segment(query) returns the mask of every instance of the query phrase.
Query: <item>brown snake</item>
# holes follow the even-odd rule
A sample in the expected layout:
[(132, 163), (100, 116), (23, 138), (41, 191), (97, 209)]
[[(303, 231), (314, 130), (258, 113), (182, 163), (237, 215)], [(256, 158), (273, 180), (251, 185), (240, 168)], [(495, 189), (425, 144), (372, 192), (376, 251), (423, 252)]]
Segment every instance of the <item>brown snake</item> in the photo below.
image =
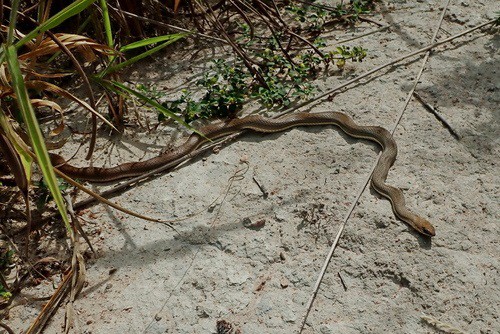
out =
[(428, 236), (435, 236), (435, 229), (427, 220), (413, 213), (407, 209), (402, 191), (385, 183), (389, 170), (395, 161), (397, 154), (397, 146), (390, 132), (379, 126), (359, 126), (347, 115), (337, 112), (323, 112), (319, 113), (295, 113), (286, 115), (274, 120), (258, 115), (253, 115), (238, 119), (212, 124), (201, 128), (199, 132), (205, 136), (194, 133), (189, 137), (185, 143), (168, 152), (145, 161), (125, 163), (110, 168), (90, 167), (75, 167), (70, 165), (59, 155), (51, 154), (52, 163), (61, 171), (71, 177), (92, 182), (109, 182), (131, 177), (138, 176), (184, 156), (211, 140), (223, 137), (244, 130), (250, 130), (267, 133), (280, 132), (293, 127), (304, 126), (336, 125), (351, 137), (366, 139), (379, 144), (382, 148), (382, 152), (371, 178), (371, 184), (377, 192), (391, 201), (393, 211), (397, 217), (405, 222), (421, 234)]

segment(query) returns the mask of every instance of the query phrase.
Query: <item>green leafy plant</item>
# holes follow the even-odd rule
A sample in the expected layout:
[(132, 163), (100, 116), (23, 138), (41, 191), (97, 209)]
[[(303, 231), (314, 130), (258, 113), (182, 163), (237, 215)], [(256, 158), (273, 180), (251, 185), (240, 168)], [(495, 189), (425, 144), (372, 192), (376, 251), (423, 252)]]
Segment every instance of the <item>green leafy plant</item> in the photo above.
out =
[(320, 32), (328, 23), (340, 21), (351, 25), (359, 21), (361, 15), (369, 14), (374, 7), (375, 0), (355, 0), (344, 3), (343, 1), (334, 7), (312, 1), (307, 3), (299, 2), (291, 2), (286, 6), (286, 10), (292, 14), (294, 20), (298, 22), (301, 26), (301, 29), (312, 32)]
[(354, 62), (361, 62), (365, 58), (367, 54), (367, 50), (361, 47), (357, 46), (351, 48), (347, 46), (341, 46), (336, 48), (336, 50), (328, 53), (327, 57), (333, 62), (340, 68), (343, 68), (346, 62), (346, 60), (350, 60)]
[[(189, 122), (198, 118), (225, 117), (232, 115), (241, 110), (245, 102), (251, 99), (257, 100), (265, 107), (286, 107), (296, 100), (305, 99), (315, 92), (315, 88), (311, 81), (322, 69), (322, 64), (331, 62), (342, 69), (347, 61), (362, 61), (366, 56), (366, 50), (358, 46), (353, 47), (341, 46), (332, 51), (321, 56), (314, 52), (307, 50), (297, 55), (292, 61), (276, 50), (278, 44), (274, 38), (269, 38), (268, 47), (254, 54), (259, 61), (259, 72), (266, 85), (259, 84), (245, 67), (237, 63), (230, 64), (223, 60), (214, 60), (210, 71), (204, 74), (202, 79), (197, 81), (198, 88), (202, 93), (201, 98), (195, 99), (192, 92), (184, 90), (179, 98), (173, 101), (161, 104), (173, 113), (183, 114), (185, 121)], [(152, 88), (147, 88), (143, 85), (138, 87), (151, 99), (163, 99), (165, 94)], [(315, 43), (319, 48), (325, 44), (319, 39)], [(159, 121), (166, 117), (159, 113)]]
[(4, 286), (0, 283), (0, 297), (6, 300), (9, 300), (12, 296), (12, 294), (8, 291), (6, 290)]
[[(289, 31), (279, 29), (265, 35), (260, 35), (259, 27), (247, 20), (237, 24), (236, 41), (246, 49), (248, 56), (244, 62), (238, 57), (231, 63), (221, 60), (215, 60), (209, 72), (204, 74), (202, 79), (198, 80), (196, 91), (183, 90), (180, 97), (161, 104), (172, 112), (182, 114), (187, 123), (197, 118), (224, 117), (233, 115), (243, 108), (244, 104), (250, 100), (257, 100), (264, 108), (278, 108), (287, 107), (296, 101), (310, 97), (316, 90), (311, 81), (330, 64), (334, 64), (341, 70), (348, 61), (362, 61), (367, 55), (366, 50), (360, 46), (340, 46), (330, 52), (320, 51), (327, 45), (319, 36), (310, 41), (303, 38), (298, 40), (301, 47), (293, 51)], [(328, 21), (334, 20), (353, 23), (359, 19), (360, 15), (369, 13), (373, 6), (374, 1), (352, 1), (347, 4), (341, 3), (337, 8), (314, 3), (301, 3), (291, 2), (284, 8), (283, 15), (291, 14), (292, 19), (300, 24), (302, 29), (319, 33)], [(169, 100), (152, 89), (140, 87), (150, 91), (145, 93), (150, 99)], [(160, 112), (159, 119), (164, 119)], [(251, 67), (248, 59), (252, 59)]]
[[(162, 103), (164, 107), (175, 113), (179, 113), (183, 114), (185, 121), (189, 122), (195, 119), (217, 116), (223, 117), (233, 114), (241, 109), (248, 93), (248, 73), (240, 66), (232, 66), (221, 60), (214, 60), (210, 72), (205, 73), (202, 79), (198, 80), (197, 84), (203, 91), (203, 95), (200, 99), (195, 100), (192, 93), (185, 90), (183, 90), (181, 97), (171, 102)], [(162, 120), (164, 116), (160, 115), (159, 119)]]

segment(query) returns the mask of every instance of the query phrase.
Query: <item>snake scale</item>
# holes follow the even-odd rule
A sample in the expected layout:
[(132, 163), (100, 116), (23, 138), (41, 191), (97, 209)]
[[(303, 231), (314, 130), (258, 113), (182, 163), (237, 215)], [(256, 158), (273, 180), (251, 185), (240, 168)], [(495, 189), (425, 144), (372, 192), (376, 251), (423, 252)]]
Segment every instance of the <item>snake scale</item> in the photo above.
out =
[(131, 177), (138, 176), (184, 156), (211, 140), (223, 137), (244, 130), (250, 130), (265, 133), (280, 132), (297, 126), (315, 126), (334, 125), (339, 127), (347, 134), (352, 137), (365, 139), (379, 144), (383, 150), (371, 178), (372, 187), (380, 194), (390, 200), (395, 215), (421, 234), (428, 236), (435, 236), (435, 229), (427, 220), (413, 213), (406, 207), (404, 197), (401, 190), (385, 183), (389, 171), (396, 159), (397, 153), (397, 145), (390, 132), (379, 126), (358, 126), (348, 115), (338, 112), (302, 113), (291, 113), (274, 120), (258, 115), (252, 115), (242, 118), (213, 124), (200, 128), (199, 133), (204, 135), (193, 133), (185, 143), (168, 152), (145, 161), (124, 163), (116, 166), (107, 168), (95, 167), (76, 167), (69, 164), (59, 155), (51, 154), (52, 163), (61, 171), (71, 177), (92, 182), (110, 182)]

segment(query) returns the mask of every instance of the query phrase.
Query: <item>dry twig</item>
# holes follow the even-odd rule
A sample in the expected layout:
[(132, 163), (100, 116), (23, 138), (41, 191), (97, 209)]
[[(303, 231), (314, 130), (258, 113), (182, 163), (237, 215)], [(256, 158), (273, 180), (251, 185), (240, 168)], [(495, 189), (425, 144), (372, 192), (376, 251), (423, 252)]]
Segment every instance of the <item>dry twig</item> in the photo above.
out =
[(425, 108), (433, 114), (448, 130), (455, 138), (455, 139), (460, 140), (461, 138), (460, 136), (453, 128), (436, 109), (426, 102), (418, 93), (414, 91), (413, 94)]

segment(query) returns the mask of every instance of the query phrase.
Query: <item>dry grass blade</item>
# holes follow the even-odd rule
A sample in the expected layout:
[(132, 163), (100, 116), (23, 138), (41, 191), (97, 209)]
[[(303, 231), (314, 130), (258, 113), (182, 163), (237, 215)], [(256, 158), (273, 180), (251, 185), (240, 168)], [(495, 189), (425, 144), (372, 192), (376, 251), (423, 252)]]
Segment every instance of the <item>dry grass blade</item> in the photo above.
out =
[[(190, 215), (185, 217), (167, 220), (158, 220), (153, 218), (147, 217), (131, 212), (123, 211), (121, 207), (106, 199), (119, 191), (123, 191), (142, 181), (150, 179), (153, 175), (178, 168), (182, 164), (192, 159), (217, 147), (226, 145), (248, 131), (244, 131), (227, 136), (220, 140), (199, 148), (180, 158), (148, 172), (140, 176), (135, 177), (117, 185), (116, 186), (101, 193), (97, 194), (74, 181), (70, 178), (64, 175), (59, 175), (63, 178), (69, 178), (65, 180), (71, 184), (90, 195), (90, 197), (75, 204), (73, 209), (82, 209), (96, 202), (101, 202), (112, 207), (116, 205), (116, 209), (139, 218), (154, 222), (159, 222), (173, 228), (170, 224), (184, 220), (193, 217)], [(56, 218), (54, 214), (52, 214), (34, 222), (34, 229), (37, 229)], [(14, 235), (25, 233), (25, 228), (15, 231)], [(57, 171), (55, 173), (61, 173)]]
[[(21, 39), (25, 37), (25, 34), (16, 29), (14, 29), (13, 32), (15, 38), (17, 39)], [(1, 24), (0, 27), (0, 32), (7, 33), (9, 29), (9, 27), (5, 25)], [(35, 42), (27, 42), (26, 45), (28, 48), (33, 47), (34, 43)], [(10, 7), (4, 5), (4, 8), (10, 10)], [(2, 21), (0, 21), (0, 22), (4, 22)]]
[[(68, 212), (71, 218), (71, 219), (73, 226), (84, 239), (93, 253), (95, 253), (95, 251), (88, 237), (85, 232), (82, 228), (78, 218), (74, 211), (74, 207), (70, 196), (65, 192), (63, 196), (66, 202)], [(75, 235), (78, 236), (78, 234)]]
[[(108, 191), (101, 195), (85, 187), (63, 173), (56, 168), (54, 168), (55, 173), (66, 181), (66, 182), (91, 196), (92, 200), (88, 199), (82, 202), (76, 204), (76, 208), (81, 208), (90, 203), (97, 201), (102, 203), (122, 212), (141, 219), (166, 225), (175, 231), (177, 230), (170, 224), (179, 220), (166, 220), (153, 218), (132, 211), (122, 207), (104, 197), (121, 189), (128, 187), (130, 183), (125, 183), (110, 191)], [(192, 152), (189, 154), (179, 159), (148, 173), (147, 174), (133, 179), (132, 184), (151, 175), (176, 166), (179, 164), (200, 154), (211, 148), (215, 147), (215, 143)], [(36, 222), (35, 230), (49, 221), (51, 219), (43, 219)], [(18, 235), (26, 232), (26, 227), (14, 232), (14, 235)], [(235, 138), (234, 134), (225, 139), (225, 143), (231, 139)], [(48, 218), (52, 218), (50, 215)]]
[(41, 333), (43, 328), (63, 299), (69, 291), (70, 285), (75, 272), (73, 267), (64, 277), (62, 281), (50, 299), (45, 305), (40, 313), (26, 331), (25, 334)]
[(120, 10), (109, 5), (107, 6), (115, 12), (115, 13), (127, 16), (136, 19), (140, 21), (149, 23), (156, 26), (171, 29), (176, 31), (188, 33), (199, 37), (213, 41), (217, 41), (222, 43), (227, 44), (227, 41), (223, 39), (205, 34), (191, 31), (191, 30), (169, 24), (144, 17), (135, 14), (124, 10)]
[[(82, 67), (71, 51), (67, 47), (58, 37), (48, 30), (47, 33), (49, 36), (61, 49), (70, 59), (83, 80), (85, 90), (89, 99), (90, 105), (94, 110), (97, 109), (92, 88), (89, 81), (87, 76)], [(93, 153), (95, 147), (97, 132), (97, 118), (96, 114), (92, 113), (91, 115), (92, 125), (92, 134), (90, 142), (89, 149), (87, 154), (86, 159), (90, 159)]]
[(10, 86), (8, 77), (6, 67), (3, 63), (0, 63), (0, 98), (1, 98), (6, 95), (7, 90), (8, 91), (12, 91), (11, 87)]
[(6, 138), (10, 145), (12, 145), (19, 156), (25, 172), (27, 183), (31, 178), (31, 165), (33, 160), (31, 156), (26, 151), (28, 147), (26, 143), (30, 140), (25, 135), (25, 138), (21, 138), (21, 136), (16, 133), (9, 120), (7, 116), (2, 112), (0, 112), (0, 126), (2, 133)]
[(97, 199), (99, 201), (120, 211), (138, 218), (154, 222), (161, 223), (165, 224), (174, 230), (176, 229), (170, 224), (168, 220), (164, 220), (152, 218), (147, 216), (143, 215), (137, 213), (122, 207), (110, 201), (98, 194), (83, 186), (74, 180), (58, 170), (58, 169), (54, 168), (55, 173), (60, 177), (64, 179), (65, 181), (81, 190)]
[(57, 79), (73, 75), (75, 73), (71, 72), (53, 73), (39, 73), (34, 71), (34, 70), (27, 68), (23, 70), (26, 74), (34, 77), (48, 79)]
[[(178, 159), (148, 172), (142, 175), (128, 180), (115, 186), (112, 188), (98, 194), (100, 197), (95, 196), (91, 194), (91, 197), (76, 203), (73, 209), (82, 209), (96, 202), (102, 202), (105, 204), (109, 204), (102, 201), (101, 198), (106, 199), (114, 194), (125, 190), (143, 181), (148, 180), (154, 175), (177, 168), (183, 163), (192, 159), (217, 147), (226, 145), (244, 133), (242, 132), (227, 136), (223, 139), (197, 149), (186, 155)], [(45, 217), (42, 219), (35, 222), (34, 229), (38, 229), (48, 222), (55, 218), (54, 214)], [(181, 221), (191, 217), (192, 216), (186, 216), (186, 217), (160, 221), (152, 219), (149, 221), (164, 223), (172, 223)], [(21, 229), (13, 234), (16, 235), (23, 233), (26, 229)], [(92, 191), (81, 189), (88, 193)]]
[(72, 260), (72, 266), (75, 270), (75, 274), (72, 278), (70, 290), (70, 295), (66, 310), (65, 333), (68, 333), (72, 326), (73, 326), (75, 313), (73, 306), (73, 302), (74, 302), (84, 286), (86, 274), (86, 270), (84, 258), (79, 249), (79, 243), (77, 240), (74, 244), (74, 252)]
[(36, 80), (31, 80), (26, 82), (26, 86), (30, 88), (47, 91), (69, 99), (79, 104), (86, 109), (99, 118), (109, 126), (115, 130), (118, 131), (115, 126), (111, 123), (103, 116), (93, 108), (89, 104), (62, 88), (53, 84), (44, 81)]
[(31, 101), (32, 105), (36, 108), (40, 108), (44, 107), (49, 108), (56, 111), (61, 115), (60, 119), (61, 121), (55, 129), (51, 130), (50, 134), (51, 136), (55, 136), (59, 134), (63, 131), (64, 127), (64, 116), (63, 111), (59, 104), (49, 100), (35, 99), (31, 99)]
[[(86, 60), (90, 62), (96, 59), (96, 53), (105, 56), (116, 55), (117, 51), (105, 45), (101, 44), (90, 38), (84, 36), (72, 34), (60, 33), (58, 34), (54, 34), (59, 40), (62, 43), (70, 50), (76, 50), (83, 55)], [(35, 59), (42, 56), (54, 54), (61, 51), (61, 49), (58, 44), (54, 42), (52, 38), (47, 37), (34, 49), (19, 56), (19, 60), (28, 60)]]
[[(68, 302), (66, 306), (65, 327), (65, 333), (68, 333), (75, 323), (75, 312), (73, 307), (73, 303), (84, 286), (86, 274), (85, 262), (81, 252), (81, 246), (78, 234), (73, 234), (72, 232), (71, 239), (73, 242), (73, 253), (71, 266), (74, 273), (76, 273), (72, 276), (71, 283), (70, 294)], [(94, 251), (90, 242), (81, 227), (77, 217), (74, 212), (70, 196), (66, 194), (65, 197), (68, 212), (70, 215), (73, 224), (88, 244), (90, 248)]]
[(16, 184), (20, 190), (24, 198), (27, 202), (28, 188), (28, 176), (21, 160), (21, 158), (13, 146), (8, 139), (4, 134), (0, 133), (0, 150), (3, 154), (9, 168), (14, 177)]
[(26, 242), (25, 255), (28, 256), (29, 242), (29, 236), (31, 232), (32, 222), (31, 208), (28, 195), (29, 189), (29, 178), (30, 173), (29, 164), (27, 165), (23, 164), (21, 157), (4, 134), (0, 133), (0, 152), (2, 152), (9, 168), (14, 177), (16, 184), (20, 190), (25, 203), (26, 221), (27, 219), (26, 230)]
[[(85, 265), (85, 261), (81, 253), (78, 236), (72, 229), (70, 232), (70, 236), (72, 241), (73, 255), (71, 262), (71, 269), (67, 275), (65, 275), (61, 283), (48, 302), (26, 332), (27, 333), (41, 333), (47, 322), (57, 309), (64, 298), (69, 292), (70, 296), (66, 309), (66, 329), (65, 333), (67, 333), (71, 326), (75, 313), (73, 307), (73, 303), (80, 292), (83, 288), (85, 281), (85, 276), (86, 272)], [(66, 196), (67, 210), (74, 222), (75, 217), (71, 203)]]
[(174, 13), (177, 13), (178, 7), (180, 3), (180, 0), (174, 0)]

